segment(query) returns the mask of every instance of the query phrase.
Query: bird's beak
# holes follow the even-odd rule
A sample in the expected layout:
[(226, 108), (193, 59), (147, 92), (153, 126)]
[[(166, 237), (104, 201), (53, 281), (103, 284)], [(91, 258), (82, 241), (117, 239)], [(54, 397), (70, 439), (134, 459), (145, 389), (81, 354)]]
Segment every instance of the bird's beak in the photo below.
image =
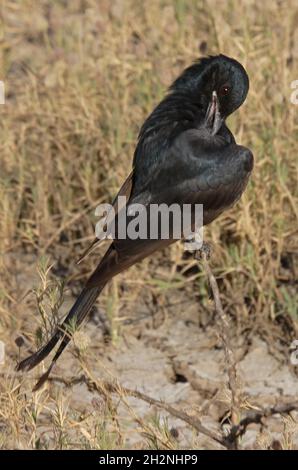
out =
[(221, 126), (223, 121), (223, 119), (220, 114), (219, 107), (219, 103), (216, 91), (213, 91), (212, 96), (211, 102), (209, 104), (205, 118), (205, 122), (207, 127), (211, 129), (211, 134), (214, 135), (217, 133)]

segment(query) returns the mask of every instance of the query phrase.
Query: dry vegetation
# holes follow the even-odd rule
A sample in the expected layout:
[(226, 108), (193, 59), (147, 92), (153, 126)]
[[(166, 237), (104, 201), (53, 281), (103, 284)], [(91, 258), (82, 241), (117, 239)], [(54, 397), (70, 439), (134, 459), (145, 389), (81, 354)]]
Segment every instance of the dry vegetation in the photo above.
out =
[[(160, 414), (163, 407), (156, 402), (141, 416), (123, 387), (114, 381), (109, 370), (104, 370), (110, 385), (100, 383), (101, 376), (95, 368), (98, 347), (104, 356), (121, 348), (132, 324), (137, 329), (136, 338), (140, 338), (143, 330), (158, 330), (161, 324), (155, 321), (161, 310), (166, 318), (169, 299), (186, 298), (198, 327), (207, 315), (212, 328), (213, 305), (210, 301), (205, 275), (179, 244), (131, 269), (113, 281), (100, 298), (99, 304), (109, 341), (105, 345), (98, 331), (88, 346), (84, 334), (70, 349), (77, 359), (71, 363), (69, 383), (61, 384), (62, 373), (43, 391), (31, 394), (35, 373), (28, 378), (15, 374), (13, 369), (19, 354), (23, 355), (41, 341), (43, 320), (58, 314), (63, 290), (59, 279), (67, 282), (66, 298), (75, 295), (96, 262), (98, 252), (77, 268), (75, 261), (93, 236), (93, 209), (101, 201), (110, 201), (128, 172), (139, 127), (152, 108), (161, 98), (174, 77), (197, 56), (222, 52), (238, 59), (246, 68), (252, 81), (247, 102), (229, 121), (237, 140), (253, 150), (256, 162), (252, 180), (240, 203), (206, 230), (205, 237), (213, 246), (212, 268), (218, 279), (223, 307), (229, 316), (235, 337), (242, 338), (241, 348), (245, 351), (257, 336), (267, 342), (270, 354), (289, 364), (288, 348), (295, 335), (296, 310), (297, 232), (297, 107), (290, 102), (291, 82), (298, 78), (298, 13), (296, 1), (210, 0), (154, 0), (147, 2), (136, 0), (2, 1), (1, 14), (3, 29), (0, 40), (0, 78), (6, 84), (6, 104), (0, 107), (0, 248), (1, 252), (0, 307), (0, 339), (6, 343), (6, 363), (0, 367), (0, 448), (120, 448), (134, 446), (175, 449), (183, 446), (204, 447), (197, 436), (201, 399), (182, 408), (174, 399), (175, 407), (189, 417), (187, 438), (181, 444), (168, 420), (173, 413)], [(261, 429), (254, 446), (292, 448), (294, 432), (294, 416), (279, 416), (284, 428), (281, 439), (273, 442)], [(77, 407), (70, 388), (75, 382), (94, 397), (85, 407)], [(256, 406), (252, 400), (238, 397), (239, 415), (232, 422), (240, 423), (244, 410)], [(177, 319), (184, 308), (177, 301)], [(211, 439), (205, 446), (221, 446)], [(140, 386), (135, 376), (134, 389)], [(153, 396), (160, 397), (155, 386)]]

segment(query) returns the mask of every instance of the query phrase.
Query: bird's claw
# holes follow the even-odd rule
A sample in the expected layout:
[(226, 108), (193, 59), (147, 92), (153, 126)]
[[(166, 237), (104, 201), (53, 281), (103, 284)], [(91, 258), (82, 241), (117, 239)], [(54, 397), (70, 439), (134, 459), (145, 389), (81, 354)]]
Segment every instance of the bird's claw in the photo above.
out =
[(203, 242), (201, 248), (195, 251), (194, 254), (194, 258), (199, 261), (201, 261), (204, 259), (205, 259), (209, 260), (211, 256), (212, 252), (212, 249), (210, 244), (206, 242)]

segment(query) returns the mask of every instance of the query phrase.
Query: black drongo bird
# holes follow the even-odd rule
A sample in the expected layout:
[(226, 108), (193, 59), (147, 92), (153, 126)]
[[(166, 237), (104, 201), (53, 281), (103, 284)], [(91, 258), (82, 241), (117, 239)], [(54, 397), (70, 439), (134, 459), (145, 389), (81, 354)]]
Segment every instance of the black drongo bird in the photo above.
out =
[[(246, 148), (236, 144), (234, 137), (224, 120), (243, 103), (248, 93), (249, 83), (246, 71), (239, 62), (223, 55), (219, 55), (200, 59), (183, 71), (170, 87), (167, 95), (158, 105), (144, 123), (140, 131), (133, 161), (133, 169), (121, 188), (114, 202), (117, 207), (117, 197), (124, 194), (128, 200), (125, 210), (135, 202), (143, 204), (147, 207), (151, 204), (203, 204), (203, 221), (206, 226), (238, 200), (246, 186), (253, 167), (253, 154)], [(56, 330), (48, 343), (18, 365), (17, 370), (30, 370), (43, 360), (61, 340), (59, 347), (48, 370), (41, 378), (35, 387), (39, 388), (47, 378), (54, 364), (72, 337), (69, 326), (75, 323), (76, 327), (80, 325), (89, 312), (103, 288), (111, 278), (154, 252), (172, 243), (174, 239), (121, 239), (117, 237), (111, 244), (63, 322)], [(97, 239), (91, 246), (96, 245)]]

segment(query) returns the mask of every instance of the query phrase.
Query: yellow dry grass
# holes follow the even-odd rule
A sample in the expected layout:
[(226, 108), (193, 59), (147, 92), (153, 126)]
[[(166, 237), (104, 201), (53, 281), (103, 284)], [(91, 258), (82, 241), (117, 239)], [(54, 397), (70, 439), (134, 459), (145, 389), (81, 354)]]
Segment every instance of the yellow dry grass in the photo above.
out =
[[(0, 79), (6, 83), (6, 104), (0, 106), (0, 238), (1, 263), (0, 296), (0, 338), (5, 341), (9, 367), (14, 364), (18, 353), (14, 340), (22, 329), (34, 343), (35, 332), (30, 330), (36, 309), (32, 297), (21, 298), (33, 287), (37, 260), (46, 253), (66, 274), (70, 284), (84, 279), (94, 266), (95, 257), (88, 259), (83, 267), (76, 268), (75, 261), (93, 236), (93, 208), (101, 201), (109, 202), (129, 171), (138, 130), (144, 119), (163, 96), (167, 87), (182, 69), (200, 55), (222, 53), (237, 58), (247, 69), (251, 84), (247, 102), (229, 121), (237, 140), (253, 150), (256, 168), (242, 201), (207, 230), (204, 237), (213, 244), (214, 252), (212, 261), (216, 273), (221, 279), (221, 293), (224, 306), (239, 325), (246, 324), (253, 330), (267, 334), (270, 324), (279, 339), (282, 335), (275, 325), (296, 320), (295, 261), (297, 257), (297, 169), (298, 106), (291, 103), (291, 82), (298, 79), (298, 13), (296, 1), (210, 0), (154, 0), (147, 2), (136, 0), (76, 0), (70, 1), (24, 0), (3, 2), (1, 9), (2, 29), (0, 40)], [(36, 448), (53, 447), (100, 448), (124, 446), (112, 405), (108, 404), (100, 419), (91, 413), (80, 419), (60, 394), (54, 398), (40, 394), (26, 398), (19, 379), (1, 380), (0, 447)], [(145, 287), (159, 293), (173, 288), (200, 289), (202, 303), (208, 299), (200, 273), (189, 276), (194, 263), (190, 257), (183, 257), (183, 249), (177, 244), (171, 250), (143, 263), (120, 276), (104, 294), (101, 301), (114, 317), (124, 301), (134, 306)], [(150, 445), (172, 448), (173, 444), (165, 425), (137, 422), (151, 435)], [(52, 422), (53, 437), (50, 443), (45, 443), (39, 417), (48, 413)], [(114, 433), (105, 432), (105, 422), (111, 418)], [(127, 286), (123, 300), (117, 292), (123, 282)]]

